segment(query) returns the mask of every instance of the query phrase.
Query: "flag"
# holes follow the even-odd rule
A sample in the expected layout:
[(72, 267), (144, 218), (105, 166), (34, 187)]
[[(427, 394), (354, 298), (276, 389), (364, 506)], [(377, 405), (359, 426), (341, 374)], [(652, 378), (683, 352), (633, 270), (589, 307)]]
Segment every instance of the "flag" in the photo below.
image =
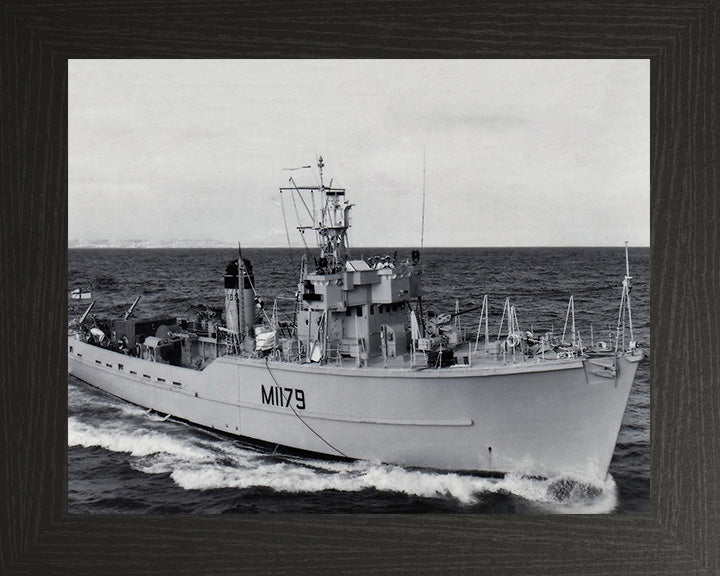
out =
[(411, 323), (411, 339), (416, 340), (420, 338), (420, 332), (418, 322), (415, 313), (415, 311), (411, 311), (410, 315)]

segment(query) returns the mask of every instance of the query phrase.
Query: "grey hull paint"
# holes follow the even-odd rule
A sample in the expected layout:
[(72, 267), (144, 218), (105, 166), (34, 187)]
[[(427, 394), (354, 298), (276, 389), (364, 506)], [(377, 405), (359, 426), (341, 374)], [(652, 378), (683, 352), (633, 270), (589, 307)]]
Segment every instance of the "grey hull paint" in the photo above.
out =
[[(309, 451), (418, 467), (554, 476), (563, 475), (604, 480), (611, 459), (639, 358), (617, 358), (617, 376), (609, 378), (596, 364), (581, 360), (486, 367), (460, 367), (421, 371), (291, 364), (280, 362), (222, 356), (202, 371), (151, 362), (103, 349), (69, 337), (68, 371), (83, 381), (133, 403), (232, 434)], [(280, 403), (277, 387), (283, 388)]]

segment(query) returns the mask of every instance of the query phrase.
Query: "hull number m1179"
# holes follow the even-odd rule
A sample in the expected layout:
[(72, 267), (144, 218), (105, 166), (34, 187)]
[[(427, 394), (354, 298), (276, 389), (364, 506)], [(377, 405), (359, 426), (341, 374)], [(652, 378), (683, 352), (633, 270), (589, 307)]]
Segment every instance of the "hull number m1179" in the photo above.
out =
[(299, 410), (305, 410), (305, 395), (303, 390), (291, 388), (283, 388), (275, 386), (270, 386), (268, 390), (261, 384), (261, 395), (263, 404), (285, 407), (289, 407), (294, 399), (294, 407)]

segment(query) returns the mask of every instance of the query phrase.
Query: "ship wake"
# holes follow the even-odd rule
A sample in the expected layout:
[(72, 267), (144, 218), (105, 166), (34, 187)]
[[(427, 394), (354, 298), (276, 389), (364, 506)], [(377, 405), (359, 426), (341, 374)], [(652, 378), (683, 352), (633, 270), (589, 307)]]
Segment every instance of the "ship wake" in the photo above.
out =
[(118, 402), (113, 408), (124, 411), (125, 419), (94, 419), (87, 416), (71, 415), (68, 422), (68, 445), (87, 448), (99, 447), (107, 451), (124, 455), (129, 466), (140, 473), (151, 475), (166, 475), (182, 490), (205, 492), (220, 490), (235, 490), (240, 496), (244, 490), (266, 489), (276, 493), (291, 495), (330, 493), (399, 495), (414, 501), (443, 502), (445, 510), (480, 512), (488, 510), (488, 501), (503, 499), (512, 501), (512, 510), (527, 513), (610, 513), (617, 505), (616, 486), (611, 477), (601, 484), (576, 478), (553, 478), (541, 479), (510, 475), (500, 478), (489, 478), (460, 473), (412, 469), (369, 461), (333, 461), (268, 453), (245, 443), (173, 421), (163, 421), (163, 417)]

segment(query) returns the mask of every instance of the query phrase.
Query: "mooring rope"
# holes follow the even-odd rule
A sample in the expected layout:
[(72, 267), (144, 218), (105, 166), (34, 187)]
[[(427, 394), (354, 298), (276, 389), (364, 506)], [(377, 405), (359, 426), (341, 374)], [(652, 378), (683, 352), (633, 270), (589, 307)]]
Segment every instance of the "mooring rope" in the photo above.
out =
[[(346, 458), (351, 458), (345, 454), (331, 444), (316, 431), (308, 424), (303, 419), (291, 405), (288, 405), (294, 414), (308, 429), (325, 443), (329, 447), (340, 455)], [(276, 386), (281, 389), (281, 388), (270, 368), (268, 361), (268, 357), (266, 357), (265, 360), (266, 367)]]

